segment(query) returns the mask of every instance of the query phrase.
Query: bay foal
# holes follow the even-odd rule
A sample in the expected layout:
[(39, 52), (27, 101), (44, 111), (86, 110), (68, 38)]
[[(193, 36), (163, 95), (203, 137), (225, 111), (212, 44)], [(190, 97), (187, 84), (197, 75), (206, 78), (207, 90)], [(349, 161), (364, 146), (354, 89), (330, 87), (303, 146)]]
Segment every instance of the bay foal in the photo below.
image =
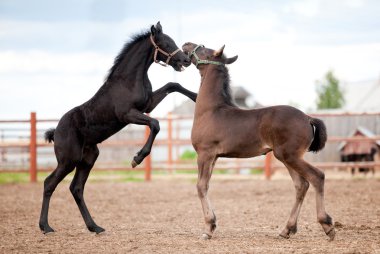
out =
[(330, 240), (334, 240), (335, 232), (331, 217), (325, 212), (324, 197), (324, 182), (325, 176), (322, 171), (303, 160), (303, 156), (306, 151), (317, 152), (324, 147), (327, 137), (325, 125), (321, 120), (310, 117), (297, 109), (289, 106), (278, 106), (249, 110), (243, 110), (234, 105), (230, 91), (228, 70), (225, 65), (235, 62), (238, 57), (226, 58), (223, 54), (224, 46), (217, 51), (192, 43), (185, 43), (182, 48), (184, 53), (188, 53), (193, 63), (199, 70), (201, 77), (201, 83), (196, 103), (194, 119), (191, 137), (193, 145), (198, 155), (198, 178), (197, 187), (203, 210), (206, 227), (202, 238), (210, 240), (216, 227), (216, 218), (207, 195), (210, 180), (214, 165), (218, 157), (248, 158), (266, 154), (272, 150), (277, 159), (284, 163), (288, 170), (296, 188), (296, 200), (287, 223), (280, 236), (287, 238), (297, 232), (297, 221), (302, 203), (310, 183), (316, 189), (316, 198), (317, 218), (325, 233), (329, 236)]

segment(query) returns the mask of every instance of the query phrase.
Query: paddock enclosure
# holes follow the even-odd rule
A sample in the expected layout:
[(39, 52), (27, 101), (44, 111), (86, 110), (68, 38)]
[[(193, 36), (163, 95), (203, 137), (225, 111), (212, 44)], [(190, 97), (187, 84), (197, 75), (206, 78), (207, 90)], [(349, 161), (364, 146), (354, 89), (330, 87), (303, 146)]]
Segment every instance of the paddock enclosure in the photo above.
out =
[[(30, 117), (23, 119), (0, 119), (0, 172), (30, 172), (30, 181), (37, 181), (37, 172), (47, 171), (51, 172), (57, 165), (52, 144), (46, 143), (43, 138), (44, 132), (49, 128), (55, 127), (59, 119), (47, 119), (39, 118), (37, 112), (31, 112)], [(380, 149), (378, 149), (374, 161), (346, 162), (341, 162), (339, 147), (346, 142), (366, 142), (370, 141), (377, 142), (380, 138), (380, 112), (367, 113), (311, 114), (311, 116), (322, 119), (326, 124), (328, 132), (328, 139), (325, 148), (316, 154), (308, 152), (304, 157), (315, 166), (328, 171), (332, 169), (351, 171), (351, 167), (373, 167), (377, 172), (380, 168)], [(145, 159), (141, 165), (133, 170), (141, 170), (145, 172), (145, 180), (150, 180), (152, 171), (177, 172), (184, 170), (193, 170), (198, 168), (195, 160), (182, 159), (182, 155), (189, 151), (194, 152), (190, 139), (190, 135), (193, 119), (193, 115), (177, 115), (169, 113), (166, 117), (153, 117), (160, 121), (161, 130), (157, 136), (150, 155)], [(107, 171), (112, 170), (131, 170), (131, 161), (134, 156), (144, 144), (150, 132), (148, 127), (129, 125), (99, 145), (100, 153), (99, 158), (95, 164), (93, 170)], [(272, 153), (266, 155), (248, 159), (222, 158), (218, 160), (215, 170), (226, 170), (236, 173), (243, 173), (250, 169), (265, 171), (267, 180), (278, 170), (284, 170), (284, 165), (273, 158)], [(373, 133), (373, 136), (361, 137), (352, 137), (350, 133), (358, 127), (364, 127)]]
[(327, 170), (325, 190), (326, 208), (334, 219), (337, 232), (335, 240), (330, 243), (316, 219), (315, 202), (315, 192), (311, 187), (306, 196), (299, 220), (298, 233), (289, 239), (283, 239), (277, 236), (285, 224), (294, 199), (294, 188), (290, 178), (285, 172), (276, 174), (271, 181), (264, 180), (264, 176), (246, 176), (214, 175), (211, 181), (209, 194), (218, 220), (218, 226), (213, 239), (207, 241), (199, 239), (203, 229), (203, 216), (195, 185), (196, 176), (157, 176), (150, 182), (98, 181), (91, 177), (86, 186), (85, 195), (88, 206), (98, 224), (106, 229), (105, 234), (95, 235), (87, 230), (69, 189), (69, 181), (66, 180), (58, 186), (51, 201), (49, 223), (56, 229), (55, 233), (45, 235), (40, 232), (38, 223), (43, 187), (43, 183), (7, 184), (0, 185), (0, 253), (380, 253), (380, 181), (379, 177), (340, 177)]

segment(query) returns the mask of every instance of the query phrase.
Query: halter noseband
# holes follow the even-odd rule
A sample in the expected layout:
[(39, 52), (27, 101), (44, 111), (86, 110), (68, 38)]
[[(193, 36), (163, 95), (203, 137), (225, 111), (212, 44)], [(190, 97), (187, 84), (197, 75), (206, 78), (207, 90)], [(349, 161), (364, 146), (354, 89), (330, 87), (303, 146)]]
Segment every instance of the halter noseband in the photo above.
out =
[[(168, 53), (161, 49), (154, 41), (152, 34), (150, 35), (150, 39), (155, 49), (154, 58), (154, 62), (159, 64), (165, 67), (168, 65), (171, 58), (172, 57), (181, 50), (179, 48), (172, 52), (173, 53)], [(159, 51), (166, 56), (167, 56), (167, 59), (165, 63), (164, 64), (157, 60), (157, 55), (158, 51)]]
[(205, 46), (201, 44), (197, 46), (190, 52), (189, 51), (188, 58), (189, 56), (190, 60), (193, 55), (196, 61), (195, 67), (196, 65), (196, 67), (200, 64), (207, 64), (220, 65), (224, 65), (224, 63), (215, 61), (208, 60), (204, 60), (200, 59), (198, 55), (197, 56), (196, 51), (199, 47), (203, 47)]

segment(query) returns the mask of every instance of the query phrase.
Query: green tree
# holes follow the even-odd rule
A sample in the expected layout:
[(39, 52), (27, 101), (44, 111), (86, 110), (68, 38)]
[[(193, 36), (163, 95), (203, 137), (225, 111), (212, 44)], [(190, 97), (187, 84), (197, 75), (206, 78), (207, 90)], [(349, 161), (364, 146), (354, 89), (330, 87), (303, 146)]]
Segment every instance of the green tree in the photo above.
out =
[(339, 85), (339, 81), (334, 75), (332, 71), (331, 70), (327, 72), (323, 81), (317, 81), (317, 93), (318, 97), (317, 100), (317, 108), (320, 109), (335, 109), (340, 108), (344, 105), (345, 101), (343, 92), (340, 86)]
[(197, 154), (194, 150), (190, 150), (189, 149), (185, 150), (180, 156), (180, 159), (183, 160), (195, 160), (197, 156)]

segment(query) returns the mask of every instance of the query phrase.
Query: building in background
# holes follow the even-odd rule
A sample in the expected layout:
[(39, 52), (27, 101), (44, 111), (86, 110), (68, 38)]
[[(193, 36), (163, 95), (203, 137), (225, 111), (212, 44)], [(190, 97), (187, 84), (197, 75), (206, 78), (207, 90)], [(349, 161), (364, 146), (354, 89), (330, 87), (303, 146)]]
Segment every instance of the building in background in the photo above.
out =
[[(264, 106), (260, 104), (260, 103), (254, 100), (252, 94), (247, 91), (244, 87), (240, 86), (232, 86), (231, 89), (232, 95), (235, 102), (237, 106), (241, 107), (239, 108), (249, 109), (260, 108)], [(179, 105), (175, 107), (172, 111), (173, 114), (180, 115), (193, 115), (195, 108), (195, 103), (189, 99), (187, 99)]]
[[(380, 141), (368, 140), (352, 140), (348, 141), (344, 141), (339, 144), (339, 149), (341, 157), (341, 162), (366, 162), (379, 161)], [(359, 126), (351, 133), (350, 137), (366, 137), (371, 138), (375, 136), (375, 134), (367, 129), (363, 127)], [(356, 169), (360, 172), (364, 172), (366, 173), (370, 171), (374, 174), (375, 168), (373, 167), (360, 167)], [(353, 175), (356, 168), (352, 166), (351, 171)]]
[(345, 105), (343, 109), (344, 111), (353, 112), (380, 112), (380, 78), (376, 80), (361, 81), (359, 82), (343, 82), (342, 84), (343, 90), (344, 88)]

